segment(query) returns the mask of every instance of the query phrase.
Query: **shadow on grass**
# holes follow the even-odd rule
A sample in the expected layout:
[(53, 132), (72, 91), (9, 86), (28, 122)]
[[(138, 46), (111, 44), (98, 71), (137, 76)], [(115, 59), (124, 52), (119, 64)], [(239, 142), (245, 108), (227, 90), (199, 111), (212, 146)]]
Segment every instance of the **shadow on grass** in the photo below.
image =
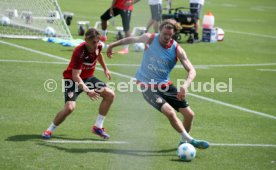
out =
[(65, 147), (58, 145), (54, 144), (50, 144), (45, 142), (46, 143), (38, 143), (38, 145), (44, 146), (56, 149), (60, 151), (64, 151), (69, 153), (80, 154), (84, 154), (92, 152), (95, 153), (100, 153), (115, 154), (122, 155), (137, 156), (141, 157), (158, 156), (174, 156), (176, 155), (175, 150), (176, 152), (176, 148), (161, 150), (146, 150), (128, 149), (123, 149), (105, 148), (91, 148), (94, 146), (92, 146), (88, 148), (79, 148)]
[[(5, 141), (17, 142), (32, 141), (36, 143), (38, 145), (56, 149), (60, 151), (77, 154), (96, 153), (116, 154), (121, 155), (135, 156), (142, 157), (146, 157), (167, 156), (176, 156), (176, 148), (157, 150), (148, 150), (128, 149), (124, 149), (106, 148), (110, 146), (105, 145), (101, 145), (101, 147), (93, 145), (89, 145), (87, 148), (83, 148), (84, 145), (81, 145), (81, 148), (74, 147), (73, 149), (72, 144), (67, 145), (67, 144), (48, 143), (47, 140), (43, 140), (41, 136), (42, 135), (34, 134), (20, 134), (22, 135), (17, 135), (11, 136), (4, 140), (7, 140)], [(75, 140), (77, 141), (82, 140), (87, 141), (85, 140), (98, 141), (102, 141), (102, 139), (86, 138), (71, 138), (67, 137), (64, 135), (58, 135), (60, 136), (56, 136), (52, 139), (69, 140)], [(173, 159), (170, 161), (180, 162), (184, 162), (177, 159)], [(136, 147), (131, 145), (127, 147)], [(93, 148), (93, 147), (97, 147), (98, 148)], [(105, 148), (102, 147), (104, 146)]]
[[(20, 134), (22, 135), (17, 135), (11, 136), (6, 139), (6, 141), (18, 142), (27, 141), (39, 141), (43, 140), (41, 135), (35, 134)], [(56, 135), (52, 138), (54, 139), (71, 140), (77, 140), (75, 141), (84, 140), (89, 140), (98, 141), (102, 141), (101, 139), (89, 138), (71, 138), (64, 136), (66, 135), (62, 135), (56, 136)]]

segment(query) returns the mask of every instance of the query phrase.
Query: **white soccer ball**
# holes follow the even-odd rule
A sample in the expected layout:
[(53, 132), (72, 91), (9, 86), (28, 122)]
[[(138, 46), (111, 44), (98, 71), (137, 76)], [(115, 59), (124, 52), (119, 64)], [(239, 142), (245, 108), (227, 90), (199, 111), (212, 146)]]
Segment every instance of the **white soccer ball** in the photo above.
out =
[(224, 32), (222, 28), (218, 28), (217, 26), (216, 30), (217, 28), (217, 40), (219, 41), (223, 41), (224, 37)]
[(140, 52), (144, 50), (145, 48), (145, 44), (143, 43), (135, 43), (134, 46), (136, 52)]
[(48, 37), (55, 37), (56, 35), (56, 34), (55, 30), (51, 27), (47, 27), (45, 30), (45, 35)]
[(3, 16), (1, 19), (1, 24), (5, 26), (10, 24), (10, 20), (7, 16)]
[(188, 143), (184, 143), (180, 145), (177, 149), (177, 154), (180, 159), (186, 161), (191, 161), (195, 158), (196, 154), (196, 150), (193, 145), (192, 145)]

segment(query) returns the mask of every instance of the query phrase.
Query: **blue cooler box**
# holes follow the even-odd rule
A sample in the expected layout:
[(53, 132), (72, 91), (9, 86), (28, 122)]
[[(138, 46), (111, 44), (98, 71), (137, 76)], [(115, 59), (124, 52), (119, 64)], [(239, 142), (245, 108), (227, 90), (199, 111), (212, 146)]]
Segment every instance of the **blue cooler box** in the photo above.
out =
[(202, 37), (202, 42), (208, 42), (212, 43), (217, 42), (217, 30), (215, 28), (209, 29), (203, 28)]

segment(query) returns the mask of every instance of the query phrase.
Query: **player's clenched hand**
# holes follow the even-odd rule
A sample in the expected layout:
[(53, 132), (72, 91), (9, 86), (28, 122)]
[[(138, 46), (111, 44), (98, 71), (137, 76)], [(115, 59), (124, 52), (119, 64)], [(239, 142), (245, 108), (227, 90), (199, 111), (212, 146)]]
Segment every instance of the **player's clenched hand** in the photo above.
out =
[(184, 100), (186, 95), (187, 90), (183, 87), (180, 87), (180, 90), (177, 94), (177, 99), (180, 100)]
[(108, 57), (111, 58), (113, 53), (112, 51), (112, 47), (109, 46), (106, 51)]
[(95, 92), (95, 90), (89, 90), (87, 93), (87, 94), (90, 98), (92, 100), (98, 100), (100, 96), (99, 93)]
[(111, 79), (111, 74), (109, 70), (107, 68), (104, 72), (106, 76), (110, 81)]

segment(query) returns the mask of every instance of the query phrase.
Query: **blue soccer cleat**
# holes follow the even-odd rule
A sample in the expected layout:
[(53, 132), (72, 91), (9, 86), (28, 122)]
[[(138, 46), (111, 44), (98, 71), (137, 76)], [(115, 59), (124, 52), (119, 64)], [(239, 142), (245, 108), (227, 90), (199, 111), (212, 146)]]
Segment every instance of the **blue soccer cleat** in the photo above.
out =
[(193, 139), (190, 143), (191, 144), (195, 147), (201, 149), (207, 149), (209, 147), (209, 143), (206, 141)]
[(50, 139), (52, 135), (52, 132), (48, 130), (47, 130), (43, 132), (42, 137), (44, 139)]
[(91, 130), (92, 132), (93, 133), (97, 135), (106, 140), (108, 140), (110, 137), (111, 136), (106, 133), (104, 128), (99, 128), (95, 126), (93, 126)]
[[(206, 141), (193, 139), (190, 143), (192, 145), (197, 148), (202, 149), (207, 149), (209, 147), (209, 143)], [(179, 146), (184, 143), (185, 143), (187, 142), (180, 141), (178, 145)]]

